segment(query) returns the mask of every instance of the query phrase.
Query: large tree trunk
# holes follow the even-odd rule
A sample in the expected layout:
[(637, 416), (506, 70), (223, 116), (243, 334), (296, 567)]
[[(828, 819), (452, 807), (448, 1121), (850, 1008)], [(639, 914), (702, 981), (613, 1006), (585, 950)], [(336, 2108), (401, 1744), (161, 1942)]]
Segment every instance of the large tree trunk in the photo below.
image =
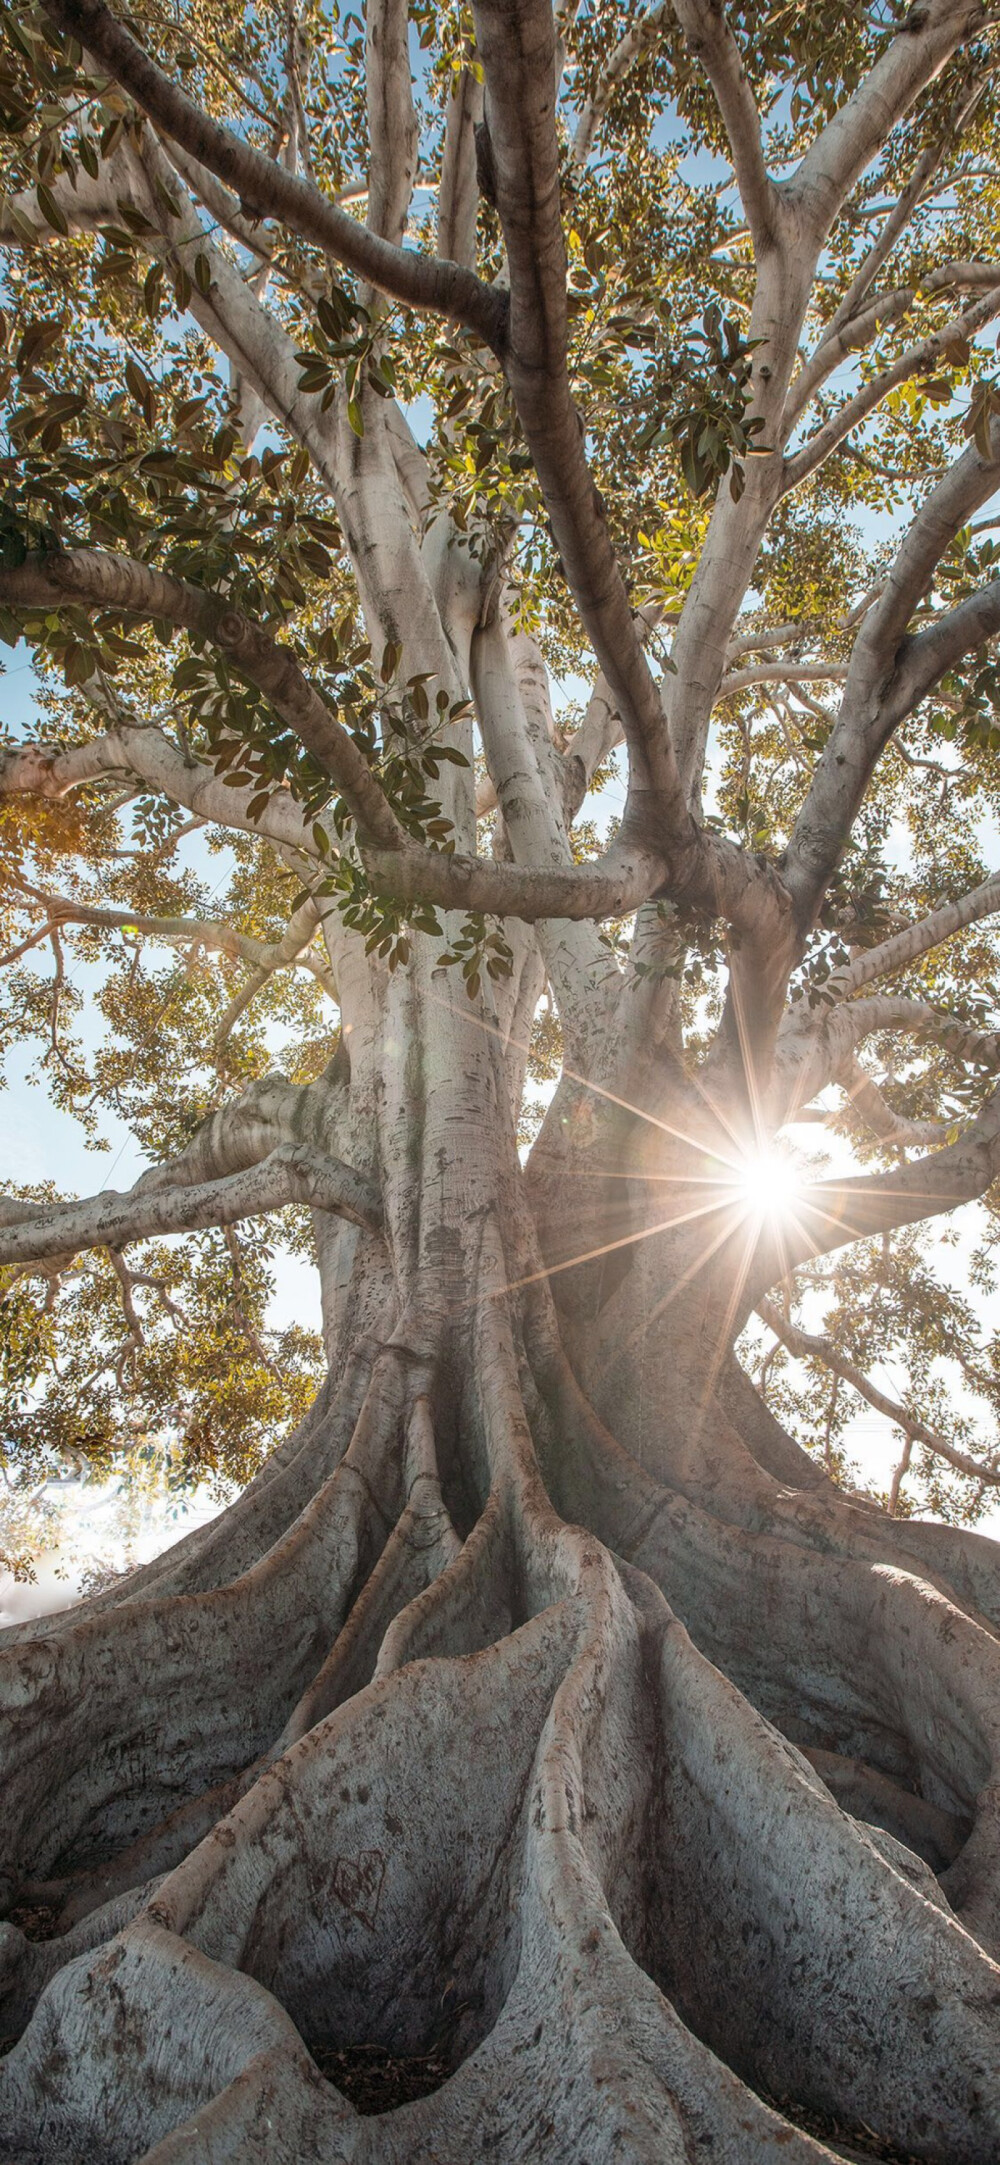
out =
[[(15, 2042), (0, 2072), (2, 2153), (17, 2160), (436, 2160), (808, 2159), (875, 2132), (890, 2154), (986, 2165), (1000, 2149), (1000, 1972), (995, 1965), (1000, 1578), (989, 1541), (852, 1507), (778, 1428), (732, 1360), (746, 1254), (683, 1211), (698, 1165), (670, 1158), (671, 1207), (649, 1206), (650, 1150), (619, 1125), (577, 1135), (559, 1100), (527, 1180), (516, 1157), (503, 1038), (418, 942), (410, 966), (387, 981), (353, 952), (339, 958), (351, 1084), (337, 1065), (324, 1089), (328, 1138), (382, 1182), (384, 1233), (319, 1224), (331, 1379), (308, 1418), (228, 1513), (107, 1594), (16, 1634), (3, 1649), (3, 2029)], [(581, 1254), (585, 1225), (622, 1240), (644, 1211), (683, 1222), (548, 1280), (542, 1256)], [(351, 2104), (377, 2046), (395, 2062), (395, 2091)]]

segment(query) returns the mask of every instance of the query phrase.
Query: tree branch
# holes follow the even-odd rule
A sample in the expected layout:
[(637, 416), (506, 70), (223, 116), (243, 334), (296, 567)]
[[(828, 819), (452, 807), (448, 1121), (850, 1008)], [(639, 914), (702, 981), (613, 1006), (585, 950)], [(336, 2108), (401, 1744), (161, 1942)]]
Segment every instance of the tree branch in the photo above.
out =
[(656, 4), (640, 17), (622, 37), (612, 52), (592, 98), (581, 109), (571, 146), (572, 163), (579, 168), (585, 165), (617, 84), (654, 41), (666, 17), (674, 12), (670, 0), (658, 0)]
[(879, 1032), (890, 1031), (933, 1040), (960, 1059), (995, 1073), (1000, 1069), (1000, 1033), (977, 1030), (925, 1001), (884, 993), (843, 1004), (834, 1010), (821, 1033), (829, 1046), (835, 1066), (840, 1064), (846, 1052)]
[(473, 10), (486, 79), (486, 125), (510, 275), (510, 330), (502, 356), (570, 588), (620, 712), (631, 761), (630, 791), (623, 833), (685, 867), (697, 853), (697, 835), (684, 796), (658, 690), (649, 671), (610, 538), (606, 517), (587, 465), (581, 422), (571, 396), (567, 363), (566, 257), (560, 210), (559, 146), (555, 126), (553, 18), (548, 0), (480, 0)]
[[(947, 150), (955, 141), (981, 101), (984, 91), (983, 82), (977, 82), (972, 91), (958, 100), (937, 143), (929, 145), (919, 158), (910, 180), (886, 214), (882, 230), (868, 251), (821, 338), (815, 358), (819, 356), (825, 346), (856, 314), (861, 302), (891, 254), (896, 242), (906, 228), (922, 197), (942, 166)], [(936, 290), (942, 281), (938, 273), (925, 282), (925, 290)], [(987, 279), (985, 283), (1000, 283), (999, 265), (996, 279)]]
[(749, 653), (774, 649), (800, 644), (821, 629), (817, 620), (803, 620), (795, 622), (763, 627), (743, 633), (734, 633), (729, 642), (727, 650), (727, 661), (731, 664)]
[(856, 1060), (852, 1058), (842, 1079), (851, 1106), (871, 1132), (881, 1141), (902, 1149), (932, 1147), (947, 1140), (950, 1123), (933, 1120), (912, 1120), (897, 1114), (888, 1103), (879, 1087)]
[(796, 1358), (820, 1360), (827, 1369), (847, 1383), (869, 1404), (899, 1427), (910, 1440), (918, 1442), (960, 1472), (990, 1485), (1000, 1485), (1000, 1464), (983, 1465), (952, 1445), (908, 1409), (880, 1390), (827, 1337), (807, 1332), (788, 1319), (774, 1303), (764, 1298), (757, 1302), (757, 1312), (769, 1330)]
[(427, 901), (440, 908), (470, 910), (532, 922), (547, 918), (598, 919), (627, 915), (656, 888), (664, 870), (659, 861), (636, 850), (614, 847), (594, 862), (547, 869), (514, 865), (492, 860), (417, 851), (385, 853), (367, 848), (363, 857), (374, 886), (381, 892), (400, 902)]
[(926, 187), (939, 168), (944, 154), (944, 143), (928, 146), (919, 159), (910, 180), (886, 216), (881, 232), (868, 250), (846, 292), (821, 336), (813, 359), (818, 360), (826, 348), (856, 318), (861, 303), (888, 259), (897, 240), (905, 229)]
[[(939, 674), (957, 660), (961, 632), (975, 645), (982, 639), (987, 618), (981, 595), (959, 605), (937, 626), (907, 641), (907, 626), (947, 547), (973, 511), (989, 498), (1000, 480), (1000, 429), (995, 424), (991, 456), (988, 462), (971, 446), (940, 479), (918, 511), (902, 541), (877, 601), (864, 616), (852, 653), (840, 713), (819, 760), (782, 864), (783, 876), (793, 896), (800, 925), (808, 925), (838, 861), (877, 760), (890, 735)], [(993, 587), (985, 590), (993, 607)]]
[(931, 372), (957, 340), (970, 340), (1000, 312), (1000, 283), (988, 290), (984, 297), (929, 336), (909, 348), (891, 366), (867, 383), (832, 416), (799, 450), (785, 460), (783, 493), (797, 486), (826, 461), (833, 451), (898, 385), (919, 375)]
[(1000, 1090), (995, 1089), (986, 1107), (953, 1144), (887, 1173), (812, 1184), (797, 1200), (793, 1225), (763, 1231), (748, 1276), (752, 1302), (802, 1263), (828, 1253), (845, 1244), (938, 1216), (985, 1195), (1000, 1171)]
[(418, 129), (413, 100), (408, 44), (408, 0), (365, 0), (365, 77), (369, 141), (367, 224), (369, 230), (401, 251), (417, 167)]
[(711, 84), (727, 133), (737, 182), (758, 262), (762, 254), (776, 245), (783, 208), (781, 194), (767, 171), (762, 150), (759, 110), (735, 39), (718, 0), (674, 0), (675, 11), (692, 54), (701, 64)]
[(936, 77), (951, 54), (984, 25), (985, 15), (981, 0), (930, 0), (930, 4), (912, 9), (879, 61), (817, 136), (789, 184), (789, 193), (809, 217), (816, 238), (823, 239), (851, 187), (923, 88)]
[(720, 700), (757, 685), (780, 684), (794, 687), (799, 684), (817, 681), (843, 682), (847, 674), (847, 665), (836, 663), (794, 663), (790, 662), (753, 665), (733, 672), (721, 680), (718, 693)]
[(196, 106), (162, 70), (100, 0), (49, 0), (47, 11), (60, 30), (72, 36), (113, 76), (158, 126), (237, 194), (244, 214), (254, 221), (268, 214), (351, 269), (375, 287), (407, 305), (462, 322), (494, 349), (502, 339), (505, 313), (504, 297), (463, 267), (407, 250), (360, 224), (319, 192), (311, 182), (290, 173)]
[(924, 291), (932, 294), (953, 287), (961, 287), (969, 289), (990, 289), (1000, 284), (1000, 262), (980, 260), (951, 260), (926, 276), (922, 283)]
[(141, 1184), (126, 1194), (109, 1192), (83, 1201), (56, 1206), (27, 1205), (0, 1197), (0, 1263), (21, 1266), (74, 1254), (85, 1248), (106, 1247), (117, 1250), (134, 1241), (210, 1227), (221, 1227), (298, 1202), (338, 1214), (358, 1225), (377, 1231), (381, 1218), (379, 1199), (368, 1181), (340, 1161), (302, 1144), (281, 1144), (259, 1164), (220, 1180), (190, 1186), (153, 1188)]
[(836, 330), (831, 326), (791, 385), (783, 417), (783, 429), (789, 433), (817, 390), (847, 355), (864, 349), (883, 326), (896, 322), (908, 313), (916, 297), (916, 288), (906, 287), (876, 297), (863, 312), (851, 316)]
[(224, 954), (234, 960), (243, 960), (267, 976), (282, 968), (296, 965), (309, 970), (334, 1001), (338, 991), (328, 965), (306, 951), (319, 923), (316, 907), (310, 899), (295, 912), (280, 940), (271, 943), (259, 940), (222, 921), (155, 915), (95, 905), (32, 887), (25, 892), (48, 912), (46, 926), (71, 924), (136, 931), (174, 943)]
[(942, 905), (924, 918), (906, 927), (879, 945), (858, 955), (854, 961), (832, 974), (826, 988), (828, 995), (838, 1000), (846, 999), (870, 983), (901, 970), (966, 927), (1000, 911), (1000, 875), (999, 871), (962, 898)]
[(0, 754), (0, 796), (25, 794), (56, 801), (78, 787), (113, 774), (131, 774), (175, 803), (198, 813), (197, 825), (212, 824), (262, 836), (279, 847), (317, 856), (310, 828), (287, 791), (275, 792), (259, 816), (251, 820), (246, 814), (257, 785), (228, 790), (207, 764), (188, 762), (160, 729), (124, 720), (106, 734), (66, 752), (33, 743)]
[(963, 601), (919, 633), (908, 638), (898, 657), (892, 690), (891, 710), (902, 719), (913, 710), (934, 686), (962, 657), (988, 642), (1000, 632), (1000, 579), (996, 579)]
[[(810, 1102), (830, 1081), (839, 1081), (852, 1097), (857, 1095), (859, 1072), (854, 1054), (864, 1039), (882, 1032), (905, 1034), (936, 1042), (956, 1058), (995, 1073), (1000, 1069), (1000, 1034), (975, 1029), (928, 1002), (884, 993), (857, 1000), (845, 1001), (825, 1011), (820, 1019), (801, 1025), (795, 1012), (789, 1017), (787, 1033), (780, 1039), (776, 1073), (785, 1106), (784, 1121), (796, 1118), (796, 1108)], [(910, 1138), (917, 1142), (933, 1141), (933, 1134)], [(876, 1120), (869, 1123), (880, 1133)], [(886, 1107), (888, 1118), (897, 1118)], [(935, 1132), (948, 1132), (945, 1125)]]
[[(656, 892), (665, 875), (658, 857), (616, 844), (595, 862), (544, 870), (407, 846), (399, 851), (365, 847), (363, 859), (375, 888), (388, 898), (535, 921), (555, 916), (573, 920), (625, 916)], [(187, 763), (158, 728), (124, 726), (67, 753), (33, 744), (0, 756), (0, 796), (22, 793), (57, 799), (79, 785), (112, 772), (135, 772), (147, 784), (219, 825), (262, 836), (314, 860), (318, 854), (309, 828), (286, 791), (277, 791), (257, 819), (248, 819), (245, 808), (255, 789), (228, 790), (207, 765)], [(715, 834), (707, 836), (704, 873), (706, 905), (735, 922), (760, 898), (781, 916), (788, 910), (777, 878), (751, 863), (737, 847)]]
[[(547, 717), (530, 711), (516, 672), (516, 645), (499, 611), (492, 623), (477, 630), (471, 646), (471, 677), (488, 769), (515, 862), (571, 867), (572, 859), (557, 781), (558, 756), (548, 734)], [(608, 972), (608, 953), (595, 929), (541, 920), (540, 945), (573, 1058), (598, 1025), (597, 1005), (605, 1009), (605, 1020), (610, 1020), (609, 980), (617, 974)]]
[(408, 841), (361, 752), (303, 675), (291, 652), (259, 630), (221, 596), (192, 587), (129, 557), (82, 549), (30, 559), (19, 567), (0, 572), (0, 595), (13, 609), (50, 609), (70, 601), (99, 609), (113, 609), (149, 620), (161, 618), (221, 648), (240, 672), (263, 691), (286, 726), (303, 742), (335, 783), (361, 829), (385, 850), (404, 849)]
[(472, 269), (475, 264), (479, 198), (476, 175), (475, 129), (483, 120), (483, 88), (470, 70), (464, 67), (453, 81), (447, 114), (438, 200), (437, 242), (440, 255)]

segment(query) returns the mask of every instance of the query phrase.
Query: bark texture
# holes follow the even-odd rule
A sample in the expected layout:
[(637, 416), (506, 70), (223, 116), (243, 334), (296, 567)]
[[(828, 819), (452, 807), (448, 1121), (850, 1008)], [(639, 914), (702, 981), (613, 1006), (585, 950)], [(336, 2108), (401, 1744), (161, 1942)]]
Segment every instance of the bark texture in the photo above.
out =
[[(351, 1090), (385, 1194), (383, 1230), (343, 1222), (332, 1245), (353, 1253), (330, 1300), (332, 1375), (313, 1412), (231, 1510), (106, 1595), (9, 1635), (3, 1653), (3, 2028), (15, 2042), (0, 2064), (3, 2142), (11, 2160), (278, 2159), (763, 2159), (830, 2155), (818, 2129), (872, 2131), (904, 2156), (987, 2162), (1000, 2144), (1000, 1918), (997, 1912), (1000, 1581), (991, 1542), (851, 1507), (784, 1440), (785, 1464), (747, 1379), (705, 1395), (706, 1346), (683, 1302), (646, 1314), (697, 1265), (675, 1231), (655, 1266), (634, 1264), (586, 1327), (619, 1338), (617, 1365), (591, 1358), (630, 1433), (626, 1451), (583, 1394), (561, 1342), (585, 1296), (566, 1272), (561, 1319), (547, 1285), (514, 1145), (499, 1038), (439, 991), (429, 955), (371, 994), (367, 1049), (358, 1030)], [(439, 2087), (387, 2112), (359, 2112), (322, 2070), (362, 2047), (439, 2067)], [(724, 1242), (698, 1288), (703, 1313), (722, 1300)], [(343, 1136), (345, 1111), (325, 1084), (311, 1121)], [(385, 1051), (406, 1020), (408, 1076)]]

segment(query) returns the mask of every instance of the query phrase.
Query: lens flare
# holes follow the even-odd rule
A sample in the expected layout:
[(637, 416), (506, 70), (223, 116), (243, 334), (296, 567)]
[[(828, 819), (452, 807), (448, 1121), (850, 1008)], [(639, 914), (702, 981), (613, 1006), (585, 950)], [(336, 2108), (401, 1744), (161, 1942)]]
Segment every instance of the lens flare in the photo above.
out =
[(791, 1215), (801, 1195), (802, 1186), (799, 1170), (793, 1159), (778, 1149), (765, 1147), (745, 1157), (740, 1164), (738, 1175), (738, 1188), (747, 1208), (760, 1218), (783, 1219)]

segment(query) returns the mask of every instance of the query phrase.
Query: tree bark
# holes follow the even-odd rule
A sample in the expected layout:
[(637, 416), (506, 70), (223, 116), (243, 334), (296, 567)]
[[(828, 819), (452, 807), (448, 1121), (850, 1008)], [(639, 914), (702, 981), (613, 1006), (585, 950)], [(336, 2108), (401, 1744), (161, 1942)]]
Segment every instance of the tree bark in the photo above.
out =
[[(1000, 1974), (995, 1967), (1000, 1581), (991, 1542), (851, 1507), (784, 1435), (733, 1362), (747, 1226), (723, 1184), (688, 1222), (679, 1206), (705, 1176), (709, 1144), (637, 1143), (626, 1122), (601, 1132), (598, 1189), (624, 1170), (631, 1232), (656, 1220), (654, 1152), (670, 1180), (674, 1229), (627, 1241), (617, 1283), (571, 1268), (547, 1283), (539, 1240), (559, 1231), (552, 1175), (518, 1167), (501, 1040), (419, 941), (407, 970), (339, 972), (351, 1047), (350, 1120), (336, 1114), (336, 1143), (383, 1195), (382, 1227), (330, 1219), (321, 1245), (332, 1375), (311, 1414), (229, 1512), (96, 1600), (10, 1635), (0, 1655), (5, 1776), (3, 1973), (2, 2152), (10, 2159), (469, 2159), (763, 2159), (829, 2157), (823, 2135), (870, 2129), (905, 2156), (987, 2162), (1000, 2142)], [(379, 2047), (410, 2101), (357, 2111), (350, 2074)], [(586, 1184), (585, 1149), (560, 1164), (563, 1192)]]

